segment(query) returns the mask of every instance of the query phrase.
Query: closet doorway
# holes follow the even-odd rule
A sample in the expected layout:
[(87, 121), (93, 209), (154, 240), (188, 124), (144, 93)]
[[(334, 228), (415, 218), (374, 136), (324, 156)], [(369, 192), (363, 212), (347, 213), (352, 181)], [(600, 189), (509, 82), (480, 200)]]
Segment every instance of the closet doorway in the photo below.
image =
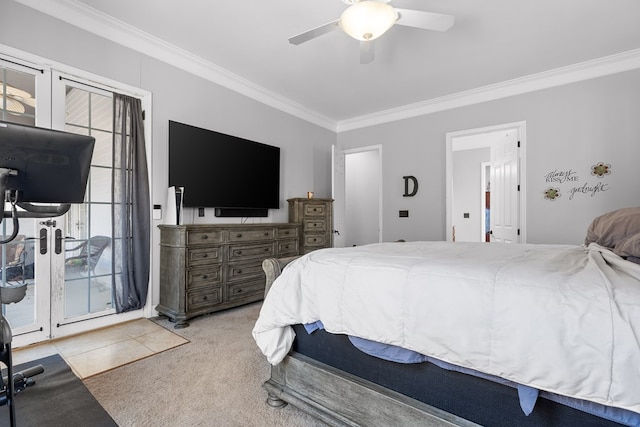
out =
[(382, 147), (378, 145), (346, 150), (340, 150), (334, 146), (333, 153), (332, 196), (334, 200), (334, 247), (358, 246), (382, 241)]
[(470, 242), (489, 242), (521, 243), (526, 241), (524, 228), (525, 202), (524, 170), (525, 122), (517, 122), (508, 124), (448, 133), (446, 140), (446, 237), (447, 241)]

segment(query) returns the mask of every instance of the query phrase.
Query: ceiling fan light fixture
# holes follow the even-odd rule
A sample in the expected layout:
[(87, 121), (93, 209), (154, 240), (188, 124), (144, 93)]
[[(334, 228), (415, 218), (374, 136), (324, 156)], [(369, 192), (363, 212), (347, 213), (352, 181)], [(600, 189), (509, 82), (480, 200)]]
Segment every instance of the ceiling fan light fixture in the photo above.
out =
[(379, 37), (392, 27), (398, 18), (397, 11), (390, 5), (381, 1), (371, 0), (364, 0), (356, 3), (351, 6), (344, 11), (339, 21), (340, 28), (347, 34), (355, 39), (362, 41), (374, 40)]
[(28, 92), (15, 88), (0, 81), (0, 108), (1, 108), (10, 113), (17, 114), (23, 114), (26, 112), (25, 105), (35, 107), (35, 100)]
[(0, 108), (6, 105), (5, 109), (8, 113), (21, 114), (25, 113), (25, 108), (23, 104), (18, 101), (11, 98), (0, 95)]

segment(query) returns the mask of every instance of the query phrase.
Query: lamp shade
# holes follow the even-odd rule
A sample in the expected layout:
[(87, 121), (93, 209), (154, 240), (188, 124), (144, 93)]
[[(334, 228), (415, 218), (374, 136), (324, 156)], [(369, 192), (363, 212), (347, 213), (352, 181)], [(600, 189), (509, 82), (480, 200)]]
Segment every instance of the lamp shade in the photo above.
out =
[(362, 41), (373, 40), (380, 36), (393, 26), (398, 17), (394, 8), (388, 4), (380, 1), (370, 0), (364, 0), (354, 4), (345, 10), (340, 18), (339, 25), (343, 31), (355, 39)]

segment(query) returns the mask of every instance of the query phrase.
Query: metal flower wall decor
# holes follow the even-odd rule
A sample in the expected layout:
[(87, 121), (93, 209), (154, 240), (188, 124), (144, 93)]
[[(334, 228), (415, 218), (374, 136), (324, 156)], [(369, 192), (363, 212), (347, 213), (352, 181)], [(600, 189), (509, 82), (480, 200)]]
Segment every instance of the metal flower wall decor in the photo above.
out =
[(554, 201), (557, 198), (561, 196), (560, 191), (558, 188), (554, 188), (550, 187), (545, 190), (544, 194), (544, 198), (548, 200)]
[(611, 165), (601, 162), (594, 165), (591, 168), (591, 175), (597, 176), (601, 178), (606, 175), (609, 175), (611, 172)]

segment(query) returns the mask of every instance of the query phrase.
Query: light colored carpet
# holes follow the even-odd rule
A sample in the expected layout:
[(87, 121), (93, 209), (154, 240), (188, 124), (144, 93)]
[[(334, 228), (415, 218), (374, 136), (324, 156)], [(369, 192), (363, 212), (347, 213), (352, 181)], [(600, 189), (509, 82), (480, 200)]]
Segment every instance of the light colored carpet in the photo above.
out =
[(269, 364), (257, 347), (251, 335), (251, 331), (258, 316), (261, 304), (255, 303), (241, 307), (192, 319), (188, 328), (173, 330), (173, 324), (164, 319), (159, 319), (158, 323), (177, 333), (191, 342), (153, 356), (86, 379), (84, 383), (100, 403), (120, 426), (251, 426), (318, 427), (326, 425), (289, 405), (283, 408), (272, 408), (265, 403), (266, 392), (261, 385), (269, 376)]

